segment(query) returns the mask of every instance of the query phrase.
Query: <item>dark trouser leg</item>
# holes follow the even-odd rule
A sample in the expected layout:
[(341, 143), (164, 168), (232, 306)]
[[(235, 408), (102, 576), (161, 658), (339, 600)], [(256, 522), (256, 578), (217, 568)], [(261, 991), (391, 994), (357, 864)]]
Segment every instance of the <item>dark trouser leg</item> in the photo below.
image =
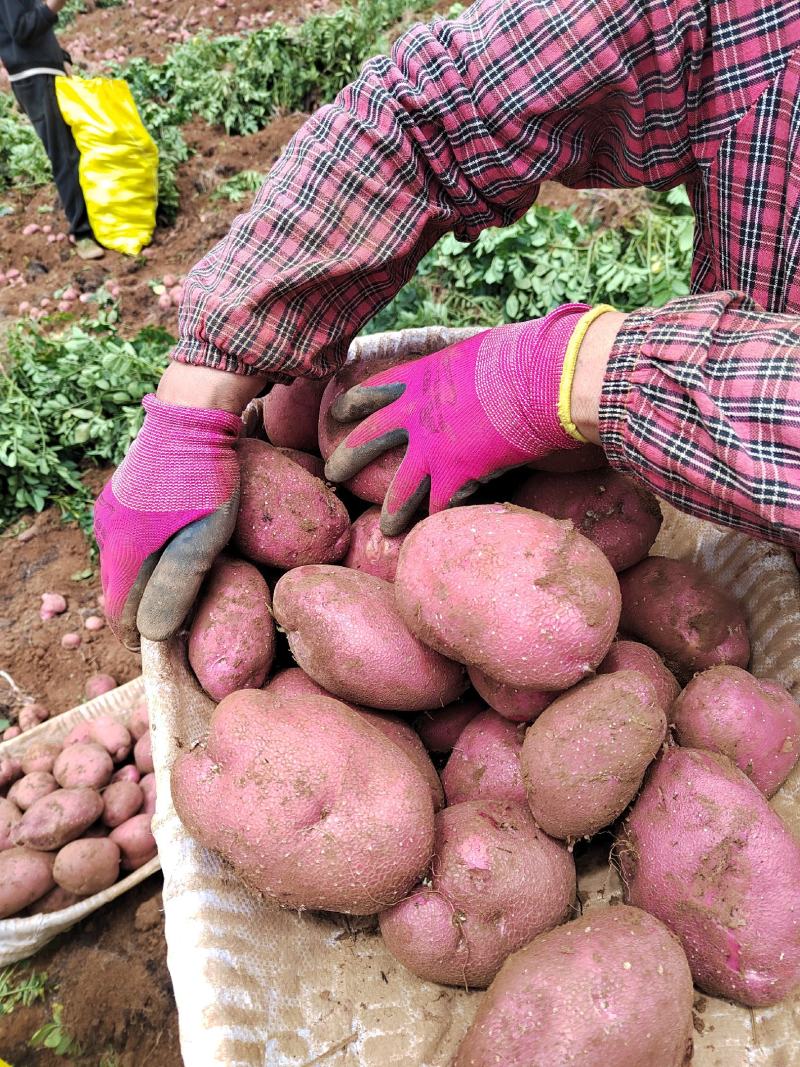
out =
[(34, 75), (12, 84), (15, 97), (33, 125), (44, 146), (53, 169), (54, 181), (72, 233), (78, 239), (92, 235), (85, 202), (79, 182), (79, 153), (70, 129), (61, 115), (55, 94), (54, 75)]

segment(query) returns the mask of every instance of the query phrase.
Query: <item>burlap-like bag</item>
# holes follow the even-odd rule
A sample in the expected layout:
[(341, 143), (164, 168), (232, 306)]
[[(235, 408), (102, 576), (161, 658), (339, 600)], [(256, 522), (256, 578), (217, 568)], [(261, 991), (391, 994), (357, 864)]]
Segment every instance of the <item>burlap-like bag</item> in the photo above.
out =
[[(177, 752), (202, 739), (213, 705), (199, 690), (186, 666), (182, 645), (178, 640), (169, 645), (145, 644), (143, 652), (159, 792), (155, 828), (165, 880), (164, 899), (169, 964), (179, 1010), (182, 1050), (187, 1067), (312, 1067), (447, 1067), (482, 994), (450, 989), (418, 980), (393, 960), (384, 948), (372, 920), (349, 920), (281, 910), (244, 888), (221, 859), (201, 848), (183, 830), (169, 799), (169, 767)], [(752, 671), (779, 680), (800, 698), (800, 582), (788, 552), (688, 518), (665, 506), (665, 524), (653, 552), (695, 561), (745, 605), (753, 646)], [(800, 998), (771, 1009), (751, 1011), (713, 998), (697, 997), (694, 1067), (797, 1067), (800, 1062)], [(384, 335), (355, 342), (352, 354), (368, 357), (392, 349), (404, 352), (435, 351), (466, 333), (436, 329)], [(608, 906), (620, 887), (601, 849), (581, 859), (578, 891), (584, 907)], [(800, 769), (773, 799), (773, 806), (800, 834)]]

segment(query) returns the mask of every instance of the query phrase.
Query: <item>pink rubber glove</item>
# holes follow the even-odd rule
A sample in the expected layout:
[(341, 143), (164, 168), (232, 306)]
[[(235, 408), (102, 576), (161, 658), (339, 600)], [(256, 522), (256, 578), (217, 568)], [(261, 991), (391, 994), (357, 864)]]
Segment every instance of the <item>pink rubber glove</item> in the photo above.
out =
[(107, 620), (118, 637), (131, 649), (139, 646), (139, 633), (152, 640), (164, 640), (178, 630), (194, 602), (203, 577), (232, 534), (238, 509), (239, 471), (236, 443), (243, 421), (227, 411), (183, 407), (163, 403), (151, 394), (144, 398), (145, 421), (127, 455), (95, 503), (94, 532), (100, 549), (101, 576)]
[[(338, 447), (326, 463), (326, 476), (333, 481), (346, 481), (384, 451), (406, 442), (409, 447), (382, 504), (381, 529), (389, 537), (402, 532), (429, 494), (429, 513), (434, 513), (466, 498), (483, 482), (552, 451), (578, 447), (583, 441), (573, 426), (568, 434), (569, 414), (559, 416), (559, 397), (569, 348), (567, 372), (571, 383), (577, 351), (586, 326), (606, 308), (591, 309), (585, 304), (568, 304), (555, 309), (543, 319), (496, 327), (427, 357), (387, 370), (350, 389), (336, 400), (331, 411), (340, 422), (368, 417)], [(574, 334), (578, 341), (570, 346)]]

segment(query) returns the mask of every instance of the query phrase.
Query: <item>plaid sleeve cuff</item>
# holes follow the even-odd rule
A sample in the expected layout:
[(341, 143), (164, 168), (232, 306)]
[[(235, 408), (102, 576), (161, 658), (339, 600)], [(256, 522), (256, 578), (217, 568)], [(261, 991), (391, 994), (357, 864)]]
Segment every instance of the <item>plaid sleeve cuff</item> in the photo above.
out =
[(208, 343), (190, 339), (180, 339), (170, 354), (170, 359), (176, 362), (247, 376), (258, 374), (265, 377), (270, 384), (289, 384), (294, 380), (292, 376), (276, 371), (272, 372), (257, 364), (246, 363), (238, 361), (229, 354)]
[(629, 430), (628, 423), (629, 405), (636, 369), (644, 348), (655, 314), (652, 308), (644, 308), (627, 315), (613, 345), (607, 368), (600, 399), (598, 420), (601, 443), (612, 466), (624, 470), (631, 470), (631, 465), (627, 453)]

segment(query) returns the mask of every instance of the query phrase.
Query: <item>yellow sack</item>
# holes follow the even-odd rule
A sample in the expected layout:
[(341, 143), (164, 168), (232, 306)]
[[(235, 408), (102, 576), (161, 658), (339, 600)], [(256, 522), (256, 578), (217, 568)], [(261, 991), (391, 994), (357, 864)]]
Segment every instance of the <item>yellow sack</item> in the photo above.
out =
[(155, 225), (158, 188), (158, 149), (142, 123), (128, 85), (123, 79), (92, 78), (84, 79), (62, 76), (55, 79), (56, 94), (61, 113), (72, 132), (80, 154), (79, 177), (87, 207), (89, 219), (96, 240), (108, 249), (135, 256), (150, 242)]

